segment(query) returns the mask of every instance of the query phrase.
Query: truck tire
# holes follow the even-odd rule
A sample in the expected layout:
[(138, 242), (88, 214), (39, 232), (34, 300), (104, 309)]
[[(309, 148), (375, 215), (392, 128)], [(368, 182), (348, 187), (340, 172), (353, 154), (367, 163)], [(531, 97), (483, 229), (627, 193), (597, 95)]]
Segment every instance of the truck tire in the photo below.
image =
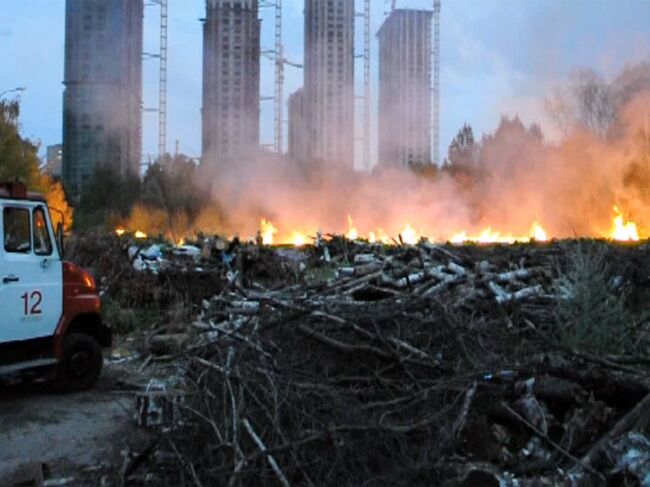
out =
[(64, 337), (63, 346), (63, 360), (58, 364), (56, 376), (56, 381), (58, 388), (65, 392), (76, 392), (86, 390), (92, 388), (96, 383), (100, 375), (103, 365), (103, 356), (99, 343), (92, 337), (88, 335), (77, 333), (72, 333)]

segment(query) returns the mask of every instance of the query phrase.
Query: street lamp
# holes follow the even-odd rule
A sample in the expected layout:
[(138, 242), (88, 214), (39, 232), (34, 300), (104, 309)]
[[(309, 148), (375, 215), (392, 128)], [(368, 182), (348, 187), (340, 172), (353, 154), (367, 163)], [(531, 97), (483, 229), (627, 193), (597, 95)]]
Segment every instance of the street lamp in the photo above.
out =
[(0, 99), (4, 96), (11, 93), (15, 93), (27, 91), (25, 87), (18, 87), (16, 88), (15, 88), (7, 90), (0, 92)]

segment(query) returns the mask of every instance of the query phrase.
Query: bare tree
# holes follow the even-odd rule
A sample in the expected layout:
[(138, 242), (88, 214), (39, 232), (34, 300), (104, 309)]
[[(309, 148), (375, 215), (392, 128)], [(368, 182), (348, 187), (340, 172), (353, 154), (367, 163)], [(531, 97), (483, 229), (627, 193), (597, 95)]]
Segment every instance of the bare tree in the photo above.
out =
[(576, 71), (573, 75), (568, 86), (557, 89), (546, 101), (546, 109), (561, 130), (566, 134), (578, 127), (589, 131), (602, 138), (615, 137), (617, 133), (616, 128), (620, 122), (621, 110), (639, 93), (650, 90), (650, 63), (643, 63), (628, 67), (610, 83), (594, 71), (588, 69)]

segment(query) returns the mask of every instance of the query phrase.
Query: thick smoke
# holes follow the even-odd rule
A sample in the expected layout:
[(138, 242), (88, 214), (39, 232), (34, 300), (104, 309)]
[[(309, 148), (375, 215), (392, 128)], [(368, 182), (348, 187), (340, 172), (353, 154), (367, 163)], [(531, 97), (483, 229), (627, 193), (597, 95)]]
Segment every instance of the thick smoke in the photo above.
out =
[(607, 83), (592, 75), (578, 74), (570, 86), (548, 100), (553, 113), (563, 125), (565, 136), (560, 142), (546, 142), (538, 126), (526, 127), (516, 118), (503, 120), (494, 134), (484, 136), (470, 151), (476, 157), (458, 161), (450, 152), (451, 164), (442, 169), (417, 171), (407, 168), (382, 168), (366, 174), (327, 169), (326, 165), (307, 167), (281, 157), (258, 153), (215, 169), (208, 160), (199, 171), (201, 182), (209, 181), (210, 205), (190, 227), (195, 230), (254, 236), (262, 218), (270, 220), (278, 230), (276, 241), (290, 241), (293, 230), (314, 236), (317, 231), (343, 233), (347, 231), (349, 214), (361, 235), (383, 232), (395, 238), (408, 223), (420, 234), (436, 240), (446, 240), (462, 230), (472, 237), (488, 227), (505, 234), (528, 236), (533, 221), (539, 221), (550, 237), (607, 236), (611, 230), (614, 204), (642, 230), (650, 230), (650, 126), (650, 64), (628, 69), (612, 82)]

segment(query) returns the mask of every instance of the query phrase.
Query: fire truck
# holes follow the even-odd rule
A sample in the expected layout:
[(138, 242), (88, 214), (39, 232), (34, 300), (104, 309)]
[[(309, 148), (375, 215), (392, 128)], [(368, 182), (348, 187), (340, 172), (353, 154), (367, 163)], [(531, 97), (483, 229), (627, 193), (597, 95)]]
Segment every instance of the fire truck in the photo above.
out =
[(93, 277), (79, 266), (63, 260), (63, 225), (59, 223), (55, 231), (44, 195), (27, 191), (26, 186), (18, 182), (0, 183), (0, 377), (29, 375), (52, 379), (59, 389), (70, 392), (89, 389), (98, 381), (103, 365), (103, 348), (111, 346), (111, 329), (102, 323), (100, 312), (101, 303)]

